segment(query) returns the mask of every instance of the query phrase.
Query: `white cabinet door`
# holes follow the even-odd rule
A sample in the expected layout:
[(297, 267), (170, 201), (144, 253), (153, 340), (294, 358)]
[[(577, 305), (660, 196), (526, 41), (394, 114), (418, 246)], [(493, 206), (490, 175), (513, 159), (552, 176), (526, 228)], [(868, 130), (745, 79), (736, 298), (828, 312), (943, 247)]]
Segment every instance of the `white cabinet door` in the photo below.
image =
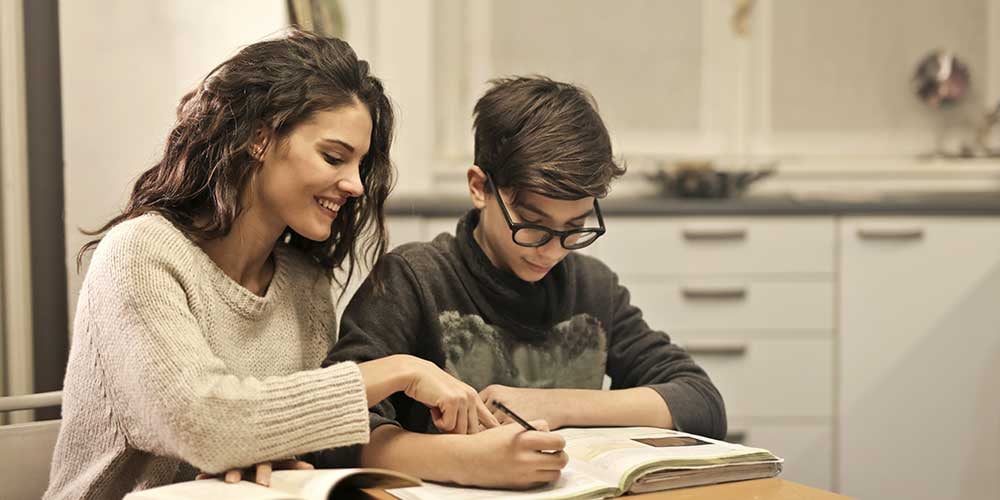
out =
[(844, 218), (840, 228), (841, 252), (841, 299), (839, 471), (841, 492), (861, 498), (952, 499), (995, 499), (1000, 489), (1000, 351), (1000, 220), (983, 218)]
[(833, 423), (828, 419), (797, 420), (783, 419), (748, 419), (730, 418), (728, 441), (737, 441), (749, 446), (765, 448), (785, 460), (780, 478), (827, 490), (832, 489)]

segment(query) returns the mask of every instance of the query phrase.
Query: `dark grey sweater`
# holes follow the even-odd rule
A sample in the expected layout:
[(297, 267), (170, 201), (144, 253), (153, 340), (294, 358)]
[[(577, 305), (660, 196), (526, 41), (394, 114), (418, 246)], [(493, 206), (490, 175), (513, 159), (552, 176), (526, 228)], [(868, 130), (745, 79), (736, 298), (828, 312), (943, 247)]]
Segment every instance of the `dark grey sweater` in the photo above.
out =
[[(711, 380), (683, 349), (671, 343), (668, 334), (649, 328), (638, 308), (630, 304), (629, 292), (606, 265), (594, 258), (572, 252), (539, 283), (524, 282), (511, 272), (495, 269), (471, 235), (480, 215), (474, 209), (459, 221), (455, 237), (443, 233), (430, 242), (402, 245), (380, 260), (375, 270), (384, 281), (384, 292), (377, 291), (371, 279), (366, 281), (351, 301), (341, 321), (340, 337), (323, 366), (346, 360), (364, 361), (402, 352), (430, 360), (479, 391), (492, 383), (521, 387), (601, 389), (604, 374), (612, 379), (611, 389), (647, 386), (656, 390), (669, 405), (677, 429), (723, 439), (727, 427), (723, 400)], [(373, 407), (372, 427), (392, 421), (411, 431), (435, 432), (427, 408), (400, 393)]]

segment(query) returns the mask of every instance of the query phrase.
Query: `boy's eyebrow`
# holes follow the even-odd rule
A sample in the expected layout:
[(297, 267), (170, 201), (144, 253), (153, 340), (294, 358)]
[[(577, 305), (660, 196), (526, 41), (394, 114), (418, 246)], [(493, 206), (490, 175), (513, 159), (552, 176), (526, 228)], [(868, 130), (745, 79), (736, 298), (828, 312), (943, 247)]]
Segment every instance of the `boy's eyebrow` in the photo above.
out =
[[(531, 204), (527, 202), (519, 203), (520, 207), (532, 212), (540, 217), (552, 220), (554, 219), (551, 216), (545, 212)], [(585, 219), (590, 216), (594, 213), (594, 209), (592, 207), (586, 212), (570, 219), (569, 218), (569, 222), (578, 221), (582, 219)]]
[(325, 138), (320, 140), (323, 143), (329, 143), (341, 145), (351, 153), (355, 151), (354, 147), (348, 143), (342, 140), (333, 138)]

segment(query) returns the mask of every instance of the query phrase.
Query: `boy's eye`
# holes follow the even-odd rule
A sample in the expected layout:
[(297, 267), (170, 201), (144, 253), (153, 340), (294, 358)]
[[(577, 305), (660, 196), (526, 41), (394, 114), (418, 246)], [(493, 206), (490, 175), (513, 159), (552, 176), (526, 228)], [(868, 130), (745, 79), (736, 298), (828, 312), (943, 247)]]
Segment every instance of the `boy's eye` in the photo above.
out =
[(517, 215), (522, 223), (534, 224), (538, 225), (542, 222), (541, 219), (526, 217), (520, 214)]

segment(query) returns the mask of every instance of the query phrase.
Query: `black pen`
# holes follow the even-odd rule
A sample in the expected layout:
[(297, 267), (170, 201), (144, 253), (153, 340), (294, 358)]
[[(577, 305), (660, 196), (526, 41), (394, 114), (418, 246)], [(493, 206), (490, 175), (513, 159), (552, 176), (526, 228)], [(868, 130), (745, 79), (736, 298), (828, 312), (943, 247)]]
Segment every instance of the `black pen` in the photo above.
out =
[(526, 421), (511, 410), (502, 403), (497, 400), (492, 401), (493, 406), (509, 416), (526, 429), (526, 430), (537, 431), (537, 429), (531, 425)]

